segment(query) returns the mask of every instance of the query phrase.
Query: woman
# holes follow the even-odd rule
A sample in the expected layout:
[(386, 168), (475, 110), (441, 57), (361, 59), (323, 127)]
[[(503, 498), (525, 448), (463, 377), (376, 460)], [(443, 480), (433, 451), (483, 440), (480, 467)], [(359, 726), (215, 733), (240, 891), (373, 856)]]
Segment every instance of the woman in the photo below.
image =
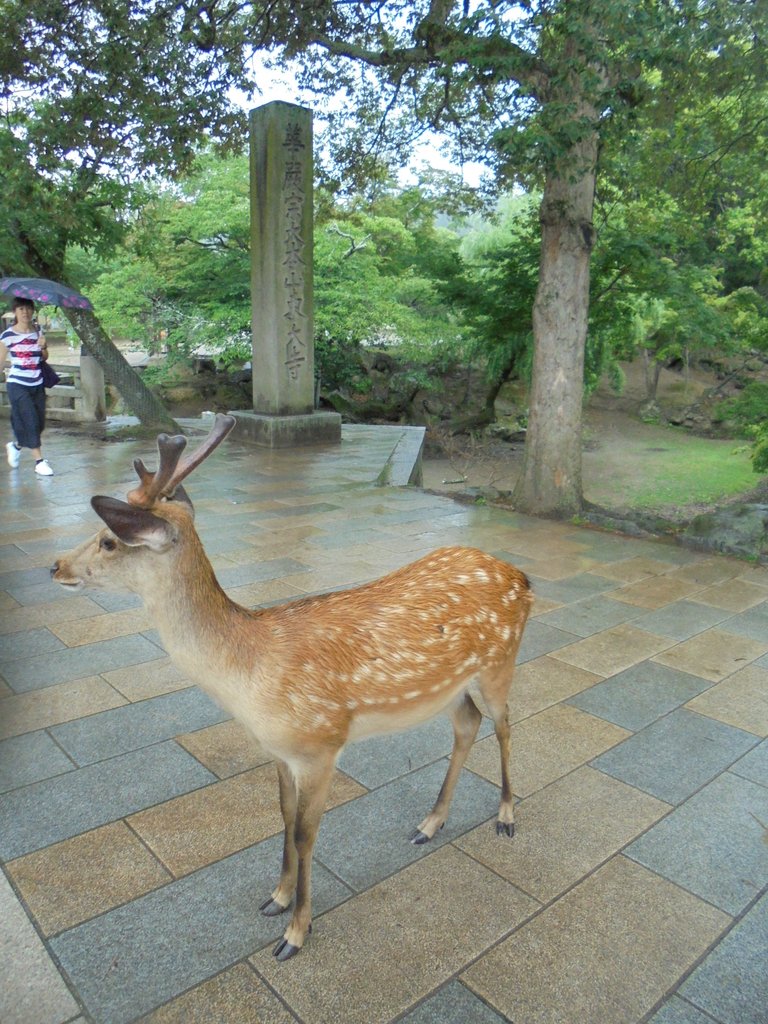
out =
[(53, 476), (53, 471), (41, 452), (41, 436), (45, 423), (45, 391), (42, 380), (41, 364), (47, 357), (46, 339), (34, 321), (35, 304), (27, 298), (13, 298), (11, 309), (15, 314), (15, 322), (0, 335), (11, 361), (10, 371), (6, 372), (7, 391), (11, 407), (11, 422), (15, 440), (6, 445), (8, 463), (13, 469), (19, 465), (22, 448), (30, 448), (35, 459), (35, 472), (40, 476)]

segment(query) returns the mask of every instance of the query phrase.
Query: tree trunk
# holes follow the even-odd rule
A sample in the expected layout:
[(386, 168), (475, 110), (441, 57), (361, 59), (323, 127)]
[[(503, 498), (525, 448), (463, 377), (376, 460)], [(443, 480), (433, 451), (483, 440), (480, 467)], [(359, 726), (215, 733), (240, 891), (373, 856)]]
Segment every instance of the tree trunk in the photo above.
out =
[(136, 372), (109, 338), (92, 311), (63, 309), (82, 344), (100, 365), (106, 378), (118, 391), (122, 399), (144, 426), (180, 433), (180, 428), (159, 400), (147, 387)]
[(528, 425), (522, 471), (512, 498), (518, 510), (536, 514), (573, 515), (582, 507), (582, 417), (584, 354), (588, 324), (590, 256), (593, 242), (593, 212), (598, 140), (597, 131), (587, 131), (547, 177), (540, 209), (542, 239), (539, 279), (533, 311), (534, 351)]

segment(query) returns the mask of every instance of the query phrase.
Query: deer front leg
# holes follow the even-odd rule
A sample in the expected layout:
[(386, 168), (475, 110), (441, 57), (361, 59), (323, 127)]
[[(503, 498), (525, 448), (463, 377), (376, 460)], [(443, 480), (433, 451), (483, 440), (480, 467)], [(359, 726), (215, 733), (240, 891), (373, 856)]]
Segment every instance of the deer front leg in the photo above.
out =
[(446, 820), (458, 778), (478, 731), (482, 716), (470, 695), (465, 693), (452, 712), (452, 717), (454, 732), (454, 742), (449, 767), (436, 802), (431, 812), (421, 823), (411, 837), (410, 841), (415, 845), (421, 845), (429, 841), (444, 824)]
[(303, 769), (296, 779), (298, 793), (294, 831), (294, 840), (298, 863), (295, 906), (291, 920), (282, 938), (273, 949), (273, 955), (283, 962), (298, 953), (311, 929), (311, 873), (313, 848), (329, 791), (335, 763), (335, 752), (329, 755), (325, 754), (315, 759)]
[(501, 798), (496, 828), (497, 834), (513, 837), (515, 829), (514, 818), (514, 800), (510, 775), (510, 730), (507, 698), (514, 668), (514, 657), (497, 674), (486, 678), (481, 677), (479, 681), (481, 692), (494, 722), (496, 735), (499, 746), (501, 763)]
[(276, 764), (278, 775), (280, 806), (284, 824), (284, 834), (282, 864), (279, 884), (270, 897), (259, 908), (265, 916), (276, 916), (284, 912), (290, 904), (296, 887), (298, 864), (298, 859), (294, 835), (297, 805), (297, 791), (295, 782), (289, 768), (284, 762), (277, 760)]

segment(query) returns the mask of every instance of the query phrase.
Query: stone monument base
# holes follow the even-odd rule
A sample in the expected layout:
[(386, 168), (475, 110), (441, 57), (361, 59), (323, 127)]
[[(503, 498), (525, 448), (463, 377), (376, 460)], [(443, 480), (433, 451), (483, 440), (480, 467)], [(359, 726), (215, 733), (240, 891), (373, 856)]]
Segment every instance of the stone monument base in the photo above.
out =
[(229, 412), (237, 420), (232, 435), (267, 448), (284, 448), (313, 445), (330, 444), (337, 444), (341, 442), (341, 415), (334, 412), (317, 411), (310, 413), (279, 416), (262, 414), (249, 410)]

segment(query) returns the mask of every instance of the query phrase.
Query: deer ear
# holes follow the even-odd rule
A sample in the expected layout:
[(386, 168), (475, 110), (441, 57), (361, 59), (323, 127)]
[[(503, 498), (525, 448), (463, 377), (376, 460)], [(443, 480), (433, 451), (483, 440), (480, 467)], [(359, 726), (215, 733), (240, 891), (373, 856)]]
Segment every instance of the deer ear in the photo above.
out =
[(171, 524), (149, 511), (110, 497), (96, 496), (91, 499), (91, 506), (117, 537), (128, 546), (146, 546), (153, 550), (158, 551), (165, 549), (176, 539), (177, 532)]

